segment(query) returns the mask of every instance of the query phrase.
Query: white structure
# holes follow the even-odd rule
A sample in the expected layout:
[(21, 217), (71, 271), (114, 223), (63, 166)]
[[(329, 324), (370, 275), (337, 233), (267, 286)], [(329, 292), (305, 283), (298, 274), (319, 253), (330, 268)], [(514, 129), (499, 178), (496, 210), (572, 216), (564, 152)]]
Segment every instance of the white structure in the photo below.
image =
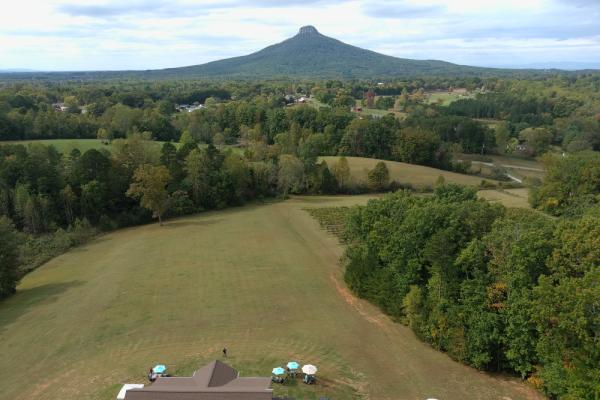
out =
[(176, 109), (180, 112), (192, 112), (201, 109), (205, 108), (205, 106), (201, 104), (194, 104), (190, 105), (186, 104), (182, 104), (176, 107)]
[(126, 395), (127, 390), (134, 389), (139, 389), (144, 388), (144, 384), (124, 384), (120, 391), (119, 392), (116, 398), (118, 400), (124, 400)]

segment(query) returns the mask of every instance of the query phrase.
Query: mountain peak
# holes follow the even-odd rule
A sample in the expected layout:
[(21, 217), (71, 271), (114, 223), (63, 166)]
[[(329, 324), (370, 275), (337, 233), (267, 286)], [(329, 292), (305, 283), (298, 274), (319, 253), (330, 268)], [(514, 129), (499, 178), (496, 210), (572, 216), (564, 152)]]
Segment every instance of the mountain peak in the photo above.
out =
[[(190, 75), (224, 77), (285, 77), (358, 78), (375, 79), (379, 77), (401, 76), (405, 77), (440, 74), (451, 75), (461, 75), (469, 72), (476, 73), (486, 70), (476, 68), (464, 67), (434, 60), (414, 60), (397, 58), (356, 47), (319, 33), (313, 25), (307, 25), (301, 27), (296, 35), (251, 54), (212, 62), (203, 65), (187, 67), (180, 71)], [(174, 74), (179, 71), (174, 68)]]
[(302, 36), (315, 35), (319, 34), (319, 33), (315, 27), (311, 25), (306, 25), (308, 26), (302, 26), (299, 30), (298, 35)]

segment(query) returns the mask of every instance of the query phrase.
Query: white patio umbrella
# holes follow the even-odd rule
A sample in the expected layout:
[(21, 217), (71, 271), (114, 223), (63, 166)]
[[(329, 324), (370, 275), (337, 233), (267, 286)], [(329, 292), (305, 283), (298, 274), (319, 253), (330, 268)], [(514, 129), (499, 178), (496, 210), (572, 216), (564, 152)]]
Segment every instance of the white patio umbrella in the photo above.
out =
[(318, 370), (316, 366), (309, 364), (302, 366), (302, 372), (308, 375), (315, 375)]

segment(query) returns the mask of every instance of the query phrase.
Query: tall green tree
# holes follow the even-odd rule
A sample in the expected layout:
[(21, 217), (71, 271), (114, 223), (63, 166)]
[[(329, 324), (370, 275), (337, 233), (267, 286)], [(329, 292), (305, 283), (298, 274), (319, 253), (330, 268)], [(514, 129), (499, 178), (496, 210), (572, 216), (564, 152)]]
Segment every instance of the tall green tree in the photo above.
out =
[(340, 189), (345, 189), (349, 183), (351, 175), (351, 173), (347, 158), (345, 156), (341, 156), (337, 161), (332, 167), (332, 172), (338, 183)]
[(375, 166), (372, 170), (368, 172), (368, 184), (370, 189), (374, 191), (380, 191), (384, 190), (388, 188), (390, 182), (389, 171), (386, 164), (380, 160)]
[(18, 266), (18, 244), (19, 246), (18, 234), (10, 219), (4, 216), (0, 216), (0, 299), (13, 294), (16, 290), (16, 285), (19, 279)]
[(301, 160), (292, 155), (284, 155), (280, 156), (278, 174), (278, 187), (285, 198), (290, 193), (298, 193), (302, 191), (304, 187), (304, 166)]
[(158, 218), (159, 224), (162, 225), (162, 217), (167, 210), (169, 205), (169, 196), (166, 188), (170, 181), (170, 175), (168, 170), (164, 165), (154, 166), (145, 164), (140, 166), (134, 173), (133, 180), (127, 192), (128, 196), (138, 199), (142, 207), (148, 209), (153, 213), (153, 217)]

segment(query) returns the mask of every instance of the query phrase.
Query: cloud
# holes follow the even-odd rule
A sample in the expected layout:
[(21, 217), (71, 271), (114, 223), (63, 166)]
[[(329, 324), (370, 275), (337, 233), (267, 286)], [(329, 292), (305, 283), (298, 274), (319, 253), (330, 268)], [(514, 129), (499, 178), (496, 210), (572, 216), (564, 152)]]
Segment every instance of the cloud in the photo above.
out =
[(255, 0), (251, 2), (239, 0), (29, 0), (25, 2), (13, 2), (0, 15), (0, 67), (28, 67), (34, 69), (145, 69), (197, 64), (227, 57), (248, 54), (292, 36), (304, 25), (313, 25), (322, 33), (348, 43), (398, 57), (448, 60), (468, 64), (491, 64), (508, 60), (523, 63), (569, 60), (580, 62), (600, 62), (600, 0), (394, 0)]
[(566, 5), (567, 6), (573, 6), (581, 8), (589, 7), (593, 7), (597, 9), (599, 7), (599, 3), (598, 0), (557, 0), (557, 3)]
[(384, 2), (370, 2), (363, 5), (364, 14), (376, 18), (401, 19), (422, 18), (426, 18), (438, 15), (444, 12), (445, 8), (444, 6), (436, 4), (422, 5), (411, 4), (404, 1), (388, 1)]
[(79, 4), (61, 4), (56, 8), (60, 12), (72, 16), (81, 16), (97, 18), (100, 17), (108, 17), (126, 14), (155, 12), (159, 11), (166, 6), (166, 3), (161, 1), (149, 1), (145, 2), (133, 2), (114, 4), (97, 4), (93, 5)]
[(204, 2), (201, 4), (197, 2), (192, 3), (162, 0), (134, 0), (125, 2), (112, 2), (97, 4), (63, 3), (58, 5), (55, 9), (59, 12), (74, 17), (80, 17), (103, 18), (124, 16), (143, 17), (153, 16), (158, 18), (181, 17), (187, 17), (208, 14), (210, 10), (218, 9), (226, 7), (228, 3), (224, 2)]
[[(176, 16), (186, 16), (202, 14), (206, 14), (211, 10), (236, 8), (247, 6), (249, 2), (240, 0), (234, 0), (194, 2), (182, 2), (162, 0), (135, 0), (137, 1), (119, 2), (111, 2), (100, 4), (65, 3), (57, 5), (57, 11), (71, 16), (82, 17), (102, 18), (129, 15), (153, 15), (165, 17)], [(332, 0), (290, 0), (286, 1), (274, 0), (259, 0), (252, 3), (252, 7), (277, 8), (284, 8), (297, 6), (318, 5), (322, 5), (336, 3)]]

